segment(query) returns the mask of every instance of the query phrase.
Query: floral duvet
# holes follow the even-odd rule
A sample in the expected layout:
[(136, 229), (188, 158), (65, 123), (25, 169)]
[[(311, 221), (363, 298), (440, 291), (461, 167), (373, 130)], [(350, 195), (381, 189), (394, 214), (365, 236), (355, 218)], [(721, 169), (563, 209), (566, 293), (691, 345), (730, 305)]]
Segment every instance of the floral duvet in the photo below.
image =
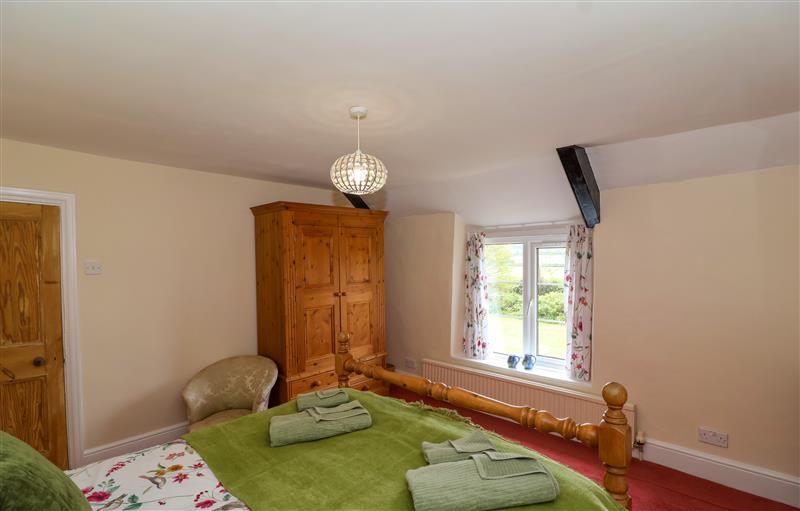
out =
[(199, 455), (183, 439), (122, 456), (94, 463), (66, 473), (82, 490), (94, 511), (125, 511), (178, 510), (243, 511), (248, 509), (244, 504), (226, 491)]

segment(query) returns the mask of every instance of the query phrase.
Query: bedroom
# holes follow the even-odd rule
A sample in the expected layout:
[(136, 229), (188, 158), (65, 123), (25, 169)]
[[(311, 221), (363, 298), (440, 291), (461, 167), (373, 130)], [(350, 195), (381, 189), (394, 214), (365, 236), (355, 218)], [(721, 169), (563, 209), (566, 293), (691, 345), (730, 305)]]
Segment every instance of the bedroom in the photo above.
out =
[[(234, 356), (267, 356), (278, 365), (269, 405), (336, 384), (355, 367), (335, 369), (338, 332), (350, 332), (350, 353), (409, 383), (416, 376), (598, 426), (608, 406), (601, 393), (606, 382), (620, 382), (628, 392), (623, 412), (632, 437), (619, 450), (635, 509), (783, 509), (800, 506), (799, 139), (798, 2), (634, 3), (434, 3), (2, 2), (0, 155), (2, 338), (0, 345), (0, 429), (34, 444), (62, 469), (77, 469), (180, 439), (191, 425), (182, 390), (207, 366)], [(468, 410), (460, 409), (478, 424), (570, 467), (576, 477), (602, 492), (604, 471), (598, 450)], [(207, 498), (145, 503), (152, 495), (200, 483), (194, 472), (171, 472), (188, 478), (159, 488), (146, 468), (109, 495), (87, 483), (90, 509), (193, 509)], [(371, 211), (356, 207), (331, 181), (331, 166), (358, 146), (384, 163), (389, 175), (383, 188), (361, 197)], [(572, 225), (593, 242), (587, 321), (574, 345), (569, 334), (579, 326), (562, 293), (578, 236), (569, 236)], [(34, 217), (41, 270), (26, 294), (27, 274), (12, 262), (12, 226)], [(322, 256), (303, 279), (263, 265), (315, 247)], [(321, 305), (299, 285), (328, 268), (341, 281)], [(585, 147), (581, 176), (596, 179), (600, 195), (569, 173), (556, 148)], [(410, 402), (417, 396), (374, 375), (346, 380)], [(405, 509), (414, 504), (402, 471), (390, 481)], [(367, 262), (353, 280), (331, 270), (341, 260)], [(299, 350), (274, 340), (298, 328), (310, 332)], [(250, 210), (281, 201), (341, 208), (313, 209)], [(373, 428), (307, 444), (343, 443), (380, 431)], [(269, 416), (269, 409), (209, 430), (222, 431)], [(484, 248), (480, 265), (467, 266), (467, 243)], [(1, 486), (13, 473), (0, 476), (0, 503), (23, 505)], [(311, 243), (293, 245), (304, 214)], [(47, 354), (33, 343), (54, 330)], [(366, 117), (350, 116), (352, 106), (367, 106)], [(467, 287), (464, 274), (487, 277)], [(309, 461), (310, 474), (332, 473)], [(227, 471), (204, 474), (227, 482)], [(364, 509), (351, 504), (310, 507)], [(572, 498), (563, 490), (552, 505)]]

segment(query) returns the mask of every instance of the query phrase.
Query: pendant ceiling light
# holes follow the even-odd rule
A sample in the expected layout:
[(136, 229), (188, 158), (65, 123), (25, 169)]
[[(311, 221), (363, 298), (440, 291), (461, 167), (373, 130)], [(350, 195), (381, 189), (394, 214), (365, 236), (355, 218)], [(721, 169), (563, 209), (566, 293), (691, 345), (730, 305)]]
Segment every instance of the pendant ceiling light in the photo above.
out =
[(331, 179), (336, 188), (345, 194), (364, 195), (376, 192), (383, 187), (387, 179), (387, 171), (383, 163), (378, 158), (360, 151), (360, 120), (367, 116), (367, 107), (356, 106), (350, 108), (350, 117), (357, 120), (357, 148), (356, 152), (341, 156), (333, 163), (330, 173)]

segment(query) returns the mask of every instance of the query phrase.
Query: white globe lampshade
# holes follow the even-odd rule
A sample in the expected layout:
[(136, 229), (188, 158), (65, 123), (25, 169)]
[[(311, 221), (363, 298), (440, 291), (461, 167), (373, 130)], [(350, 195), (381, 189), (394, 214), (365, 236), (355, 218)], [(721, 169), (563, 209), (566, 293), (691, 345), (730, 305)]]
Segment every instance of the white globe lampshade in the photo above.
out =
[(344, 193), (358, 195), (371, 194), (381, 189), (386, 182), (388, 173), (385, 166), (377, 157), (359, 151), (341, 156), (333, 163), (330, 173), (331, 180), (336, 188)]

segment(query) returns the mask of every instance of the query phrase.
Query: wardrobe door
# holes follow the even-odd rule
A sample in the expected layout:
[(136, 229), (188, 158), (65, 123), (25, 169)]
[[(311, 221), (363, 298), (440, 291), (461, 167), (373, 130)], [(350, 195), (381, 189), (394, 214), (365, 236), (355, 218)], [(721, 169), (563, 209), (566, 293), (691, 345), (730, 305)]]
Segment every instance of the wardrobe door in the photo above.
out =
[(380, 263), (381, 254), (380, 239), (382, 227), (373, 220), (369, 221), (356, 218), (345, 218), (343, 215), (340, 219), (341, 281), (342, 330), (350, 332), (350, 344), (353, 355), (358, 359), (380, 351), (382, 345), (383, 319), (381, 309), (383, 300), (382, 283), (383, 278)]
[(341, 329), (339, 291), (339, 241), (336, 215), (330, 215), (300, 212), (294, 212), (294, 256), (296, 287), (295, 295), (296, 313), (296, 342), (288, 348), (298, 351), (293, 358), (297, 361), (297, 372), (316, 372), (333, 368), (336, 336)]

